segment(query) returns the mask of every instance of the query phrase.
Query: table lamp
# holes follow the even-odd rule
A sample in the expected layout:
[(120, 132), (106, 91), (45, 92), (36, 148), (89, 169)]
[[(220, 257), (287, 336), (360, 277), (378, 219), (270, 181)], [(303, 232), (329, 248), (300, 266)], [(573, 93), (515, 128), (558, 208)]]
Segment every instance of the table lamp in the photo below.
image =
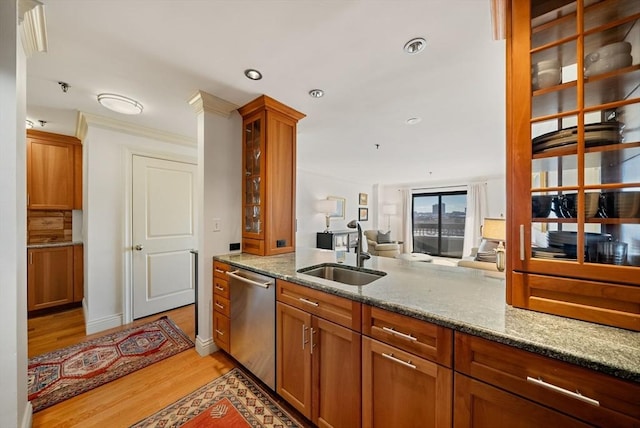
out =
[(499, 241), (499, 245), (496, 249), (496, 266), (499, 272), (505, 271), (506, 263), (506, 256), (504, 242), (506, 239), (506, 220), (503, 218), (485, 218), (483, 223), (482, 232), (482, 238), (488, 240)]
[(391, 230), (390, 223), (390, 218), (392, 215), (396, 215), (397, 211), (396, 209), (396, 205), (392, 204), (386, 204), (388, 205), (383, 205), (382, 209), (382, 213), (388, 217), (388, 226), (387, 230), (389, 231)]
[(323, 232), (328, 233), (330, 228), (330, 217), (337, 209), (337, 200), (324, 199), (326, 200), (322, 200), (316, 201), (315, 207), (317, 212), (324, 214), (326, 219), (326, 228)]

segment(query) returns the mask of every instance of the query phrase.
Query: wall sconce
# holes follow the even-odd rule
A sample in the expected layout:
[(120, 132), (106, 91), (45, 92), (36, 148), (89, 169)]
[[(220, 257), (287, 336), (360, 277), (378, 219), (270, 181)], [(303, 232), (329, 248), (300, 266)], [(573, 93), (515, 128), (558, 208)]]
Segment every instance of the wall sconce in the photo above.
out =
[(322, 200), (316, 201), (315, 207), (317, 212), (324, 214), (326, 219), (326, 226), (325, 233), (329, 232), (330, 226), (330, 218), (331, 214), (335, 213), (337, 209), (338, 205), (336, 200), (324, 199), (326, 200)]
[(483, 223), (482, 232), (482, 238), (490, 240), (499, 241), (499, 245), (496, 249), (496, 266), (499, 272), (505, 271), (506, 261), (506, 250), (503, 242), (506, 240), (506, 220), (503, 218), (485, 218)]
[(382, 209), (382, 213), (388, 217), (388, 226), (387, 231), (391, 231), (390, 222), (390, 217), (397, 214), (397, 209), (395, 204), (386, 204), (388, 205), (383, 205)]

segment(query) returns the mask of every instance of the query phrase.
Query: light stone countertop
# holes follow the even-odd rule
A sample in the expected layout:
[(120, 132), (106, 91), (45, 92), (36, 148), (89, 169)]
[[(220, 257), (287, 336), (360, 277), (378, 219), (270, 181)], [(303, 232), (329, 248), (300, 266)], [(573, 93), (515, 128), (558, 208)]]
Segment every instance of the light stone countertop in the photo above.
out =
[[(327, 262), (336, 263), (335, 251), (308, 248), (297, 248), (295, 253), (264, 257), (247, 254), (220, 255), (213, 258), (229, 264), (392, 311), (502, 343), (588, 368), (631, 381), (640, 382), (640, 333), (631, 331), (512, 307), (505, 303), (505, 281), (502, 274), (470, 268), (454, 267), (373, 256), (365, 262), (365, 268), (387, 272), (385, 276), (363, 286), (346, 285), (295, 272), (299, 269)], [(344, 265), (355, 266), (355, 253), (347, 253)]]
[(49, 242), (45, 243), (29, 244), (27, 245), (27, 249), (42, 248), (57, 247), (68, 246), (77, 245), (81, 245), (84, 243), (81, 241), (66, 241), (64, 242)]

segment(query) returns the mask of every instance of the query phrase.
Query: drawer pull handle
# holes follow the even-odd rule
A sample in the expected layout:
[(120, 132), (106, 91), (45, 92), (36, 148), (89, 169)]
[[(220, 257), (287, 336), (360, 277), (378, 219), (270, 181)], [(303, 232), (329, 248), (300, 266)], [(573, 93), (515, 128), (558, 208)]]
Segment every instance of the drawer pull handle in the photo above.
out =
[(415, 369), (418, 367), (410, 362), (412, 361), (410, 361), (406, 362), (402, 360), (397, 358), (391, 354), (382, 353), (382, 356), (388, 359), (393, 361), (410, 368)]
[(217, 329), (216, 330), (215, 329), (216, 333), (220, 335), (220, 336), (224, 336), (224, 333), (221, 331)]
[(417, 341), (417, 338), (413, 336), (410, 334), (406, 334), (395, 330), (395, 329), (387, 327), (382, 327), (382, 330), (395, 336), (398, 336), (405, 339), (412, 341)]
[(557, 386), (544, 381), (540, 378), (534, 378), (527, 375), (527, 382), (529, 382), (565, 395), (575, 398), (579, 400), (595, 406), (599, 406), (599, 401), (585, 396), (578, 391), (574, 392)]
[(298, 299), (304, 303), (317, 307), (320, 305), (317, 303), (304, 298), (300, 298)]
[(225, 307), (217, 302), (215, 302), (215, 306), (221, 309), (225, 309), (223, 308)]
[(219, 284), (218, 286), (216, 283), (215, 288), (220, 291), (224, 291), (224, 288), (219, 286)]
[(219, 268), (215, 268), (215, 271), (222, 274), (225, 274), (225, 271)]

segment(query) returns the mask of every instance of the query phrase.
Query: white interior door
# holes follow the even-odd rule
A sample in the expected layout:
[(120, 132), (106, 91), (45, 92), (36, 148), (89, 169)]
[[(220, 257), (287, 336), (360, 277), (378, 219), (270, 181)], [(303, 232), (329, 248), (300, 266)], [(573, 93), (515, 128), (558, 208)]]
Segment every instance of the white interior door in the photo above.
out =
[(139, 318), (193, 303), (195, 295), (195, 280), (191, 250), (196, 248), (195, 223), (195, 199), (196, 165), (182, 162), (133, 155), (132, 178), (132, 233), (133, 255), (132, 260), (133, 282), (133, 317)]

